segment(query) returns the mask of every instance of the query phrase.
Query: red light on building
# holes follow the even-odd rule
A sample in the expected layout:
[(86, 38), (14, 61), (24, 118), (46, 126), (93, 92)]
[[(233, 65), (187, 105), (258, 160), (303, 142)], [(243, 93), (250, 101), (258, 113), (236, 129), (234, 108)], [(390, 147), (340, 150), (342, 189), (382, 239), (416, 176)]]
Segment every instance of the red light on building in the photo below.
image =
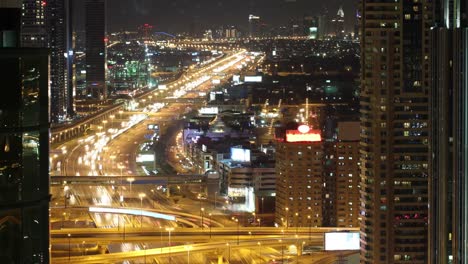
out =
[(302, 131), (306, 131), (306, 128), (302, 128), (301, 131), (295, 130), (287, 130), (286, 133), (286, 142), (292, 142), (290, 143), (297, 142), (320, 142), (321, 140), (321, 136), (320, 131), (316, 131), (308, 129), (307, 132), (300, 132)]
[(44, 7), (48, 4), (47, 3), (46, 1), (42, 1), (41, 5)]
[(104, 38), (104, 42), (106, 43), (110, 40), (108, 38)]

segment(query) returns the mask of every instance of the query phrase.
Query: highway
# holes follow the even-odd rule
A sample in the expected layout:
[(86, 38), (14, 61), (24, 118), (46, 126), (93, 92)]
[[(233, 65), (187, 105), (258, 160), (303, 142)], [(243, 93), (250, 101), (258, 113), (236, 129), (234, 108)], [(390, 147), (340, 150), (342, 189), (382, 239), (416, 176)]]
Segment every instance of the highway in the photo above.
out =
[[(146, 249), (128, 252), (115, 253), (102, 255), (62, 257), (54, 259), (54, 263), (68, 263), (72, 262), (79, 263), (115, 263), (124, 260), (142, 260), (144, 257), (150, 264), (155, 259), (163, 259), (163, 263), (167, 263), (171, 262), (170, 258), (187, 255), (189, 249), (191, 253), (203, 252), (205, 254), (211, 254), (215, 256), (219, 259), (224, 259), (229, 261), (240, 256), (239, 251), (245, 248), (254, 248), (261, 260), (272, 259), (272, 256), (262, 256), (261, 251), (267, 252), (268, 248), (279, 248), (276, 252), (276, 257), (284, 256), (290, 246), (303, 243), (300, 239), (293, 239), (283, 240), (279, 238), (261, 239), (253, 238), (241, 241), (238, 245), (235, 239), (231, 238), (223, 241), (196, 244), (188, 243), (189, 247), (185, 243), (184, 245), (170, 246), (160, 248)], [(174, 261), (174, 263), (187, 263), (185, 262)], [(169, 245), (169, 237), (165, 240)], [(242, 263), (253, 263), (248, 261)], [(252, 253), (247, 251), (247, 254)], [(172, 234), (171, 241), (172, 243)]]
[[(132, 191), (132, 182), (127, 180), (132, 176), (142, 174), (142, 169), (136, 165), (136, 154), (139, 148), (145, 140), (148, 124), (161, 124), (161, 132), (165, 133), (166, 125), (182, 118), (184, 114), (202, 104), (194, 105), (196, 100), (190, 101), (204, 96), (213, 86), (210, 81), (214, 77), (219, 79), (220, 73), (224, 73), (224, 80), (243, 67), (241, 63), (246, 60), (245, 51), (238, 51), (203, 68), (184, 75), (180, 80), (167, 85), (167, 91), (155, 91), (139, 98), (137, 107), (132, 111), (121, 111), (105, 120), (101, 124), (92, 126), (84, 136), (70, 140), (60, 145), (55, 144), (50, 156), (51, 172), (51, 177), (64, 175), (77, 177), (84, 176), (109, 176), (121, 181), (120, 186), (81, 186), (64, 184), (57, 186), (53, 186), (51, 191), (53, 196), (51, 217), (52, 227), (68, 230), (69, 237), (65, 239), (70, 243), (77, 230), (71, 230), (67, 227), (91, 221), (99, 229), (104, 228), (125, 229), (154, 227), (167, 228), (183, 226), (192, 227), (199, 227), (201, 222), (207, 226), (214, 227), (220, 224), (206, 218), (201, 221), (197, 210), (189, 210), (185, 214), (179, 210), (173, 214), (178, 216), (177, 224), (170, 221), (134, 216), (103, 213), (89, 213), (90, 219), (86, 219), (85, 214), (80, 208), (93, 206), (120, 206), (135, 208), (147, 207), (166, 213), (173, 209), (174, 204), (165, 197), (163, 193), (134, 186)], [(63, 241), (52, 240), (54, 245), (63, 243)], [(127, 181), (129, 186), (124, 186), (123, 181)], [(186, 101), (179, 103), (178, 98)], [(128, 240), (134, 236), (127, 236)]]
[[(134, 108), (129, 111), (118, 111), (100, 124), (91, 126), (85, 135), (54, 146), (50, 158), (52, 183), (57, 176), (63, 183), (52, 186), (51, 235), (52, 250), (56, 253), (52, 263), (113, 263), (125, 261), (156, 263), (187, 263), (185, 256), (190, 260), (190, 253), (199, 260), (193, 263), (206, 263), (205, 256), (214, 256), (217, 263), (236, 261), (240, 263), (263, 263), (279, 257), (283, 258), (290, 245), (323, 246), (323, 233), (331, 231), (359, 231), (355, 229), (320, 228), (306, 227), (284, 229), (268, 227), (243, 227), (227, 219), (224, 213), (214, 206), (212, 201), (193, 201), (189, 197), (178, 203), (173, 199), (168, 198), (164, 188), (155, 184), (148, 185), (132, 184), (139, 176), (149, 173), (136, 163), (136, 157), (149, 132), (148, 125), (158, 124), (163, 134), (188, 113), (204, 104), (197, 99), (203, 98), (212, 88), (212, 78), (225, 80), (240, 70), (247, 61), (254, 62), (242, 51), (231, 51), (227, 56), (200, 69), (188, 72), (178, 80), (167, 85), (167, 90), (149, 92), (137, 98)], [(95, 177), (97, 183), (105, 177), (114, 179), (114, 183), (81, 185), (59, 175), (86, 179)], [(182, 170), (174, 156), (168, 159), (175, 166), (175, 170), (163, 169), (160, 173), (165, 177)], [(105, 211), (109, 209), (132, 210), (120, 213)], [(151, 217), (155, 214), (165, 214), (168, 218)], [(297, 257), (298, 253), (290, 253), (287, 259)], [(118, 248), (107, 254), (103, 254), (108, 248)], [(86, 257), (88, 250), (96, 255)], [(252, 247), (259, 251), (252, 254)], [(210, 208), (209, 212), (205, 213), (204, 208)]]
[[(102, 125), (94, 127), (87, 136), (71, 140), (52, 149), (51, 154), (51, 176), (60, 175), (75, 176), (86, 175), (138, 175), (138, 170), (133, 166), (127, 164), (134, 160), (135, 150), (144, 139), (147, 123), (158, 123), (165, 120), (170, 122), (180, 118), (187, 110), (188, 104), (170, 103), (159, 103), (160, 99), (181, 98), (198, 98), (200, 94), (208, 92), (212, 87), (211, 82), (212, 74), (236, 69), (240, 62), (245, 59), (244, 51), (240, 51), (196, 71), (185, 75), (178, 81), (167, 85), (167, 91), (155, 91), (138, 101), (138, 108), (144, 111), (136, 113), (121, 112), (117, 115), (110, 116), (110, 119), (102, 121)], [(113, 141), (116, 136), (120, 139)], [(109, 150), (109, 146), (114, 148)]]

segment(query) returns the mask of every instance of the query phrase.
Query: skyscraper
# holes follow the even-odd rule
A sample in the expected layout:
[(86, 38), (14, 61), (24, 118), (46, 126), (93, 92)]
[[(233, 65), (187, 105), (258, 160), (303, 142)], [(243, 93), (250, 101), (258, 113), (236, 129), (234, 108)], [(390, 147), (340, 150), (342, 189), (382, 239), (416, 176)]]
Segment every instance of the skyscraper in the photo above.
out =
[(330, 35), (340, 39), (344, 38), (345, 34), (344, 21), (344, 12), (341, 6), (340, 7), (337, 13), (337, 14), (331, 21), (332, 32), (330, 32)]
[(51, 121), (55, 123), (63, 121), (68, 117), (73, 115), (73, 94), (72, 96), (73, 85), (67, 81), (73, 78), (72, 72), (69, 69), (69, 60), (73, 57), (69, 57), (71, 29), (71, 0), (53, 0), (47, 1), (23, 0), (22, 13), (21, 40), (21, 47), (49, 48), (51, 53), (50, 82), (51, 80)]
[(433, 44), (432, 62), (433, 80), (431, 94), (431, 106), (432, 128), (430, 136), (431, 141), (430, 184), (430, 214), (429, 263), (433, 264), (440, 263), (468, 263), (468, 251), (466, 245), (466, 240), (468, 236), (468, 169), (466, 165), (468, 161), (468, 153), (466, 149), (468, 142), (468, 53), (468, 1), (441, 0), (436, 2), (434, 18), (435, 22), (432, 30)]
[(311, 16), (307, 15), (303, 17), (303, 35), (311, 39), (316, 39), (318, 38), (319, 22), (319, 18), (315, 16)]
[(323, 221), (322, 200), (323, 194), (323, 168), (324, 148), (319, 131), (311, 130), (308, 126), (302, 125), (296, 130), (287, 130), (286, 135), (278, 140), (276, 152), (276, 199), (275, 222), (280, 226), (288, 227), (293, 226), (323, 226)]
[(430, 29), (432, 21), (432, 1), (409, 1), (363, 0), (360, 7), (362, 16), (361, 25), (362, 36), (361, 43), (361, 63), (362, 67), (361, 82), (361, 202), (360, 210), (361, 224), (361, 263), (369, 264), (378, 263), (400, 263), (404, 261), (414, 263), (427, 263), (428, 217), (428, 138), (429, 124), (428, 107), (430, 79)]
[(106, 25), (106, 0), (86, 0), (85, 4), (86, 14), (86, 74), (86, 84), (88, 92), (88, 95), (96, 99), (105, 99), (107, 96), (106, 77), (107, 59), (107, 48)]
[(66, 61), (65, 54), (67, 54), (66, 45), (67, 38), (66, 34), (67, 30), (65, 11), (65, 0), (49, 0), (45, 6), (45, 24), (47, 29), (47, 33), (46, 37), (47, 41), (46, 47), (50, 47), (51, 63), (50, 75), (51, 85), (51, 121), (55, 123), (65, 119), (67, 112), (66, 102), (67, 98), (66, 80), (65, 75), (67, 73), (66, 68)]
[(252, 38), (259, 37), (260, 33), (260, 18), (261, 17), (250, 14), (252, 15), (249, 15), (249, 37)]
[[(29, 48), (0, 47), (0, 72), (2, 72), (2, 87), (9, 87), (3, 90), (0, 100), (0, 122), (2, 126), (0, 133), (0, 221), (0, 258), (3, 263), (49, 263), (49, 179), (48, 175), (49, 147), (49, 57), (47, 49)], [(0, 14), (5, 15), (11, 19), (5, 25), (0, 17), (0, 29), (8, 28), (9, 36), (19, 36), (21, 7), (21, 1), (0, 1)], [(14, 28), (10, 27), (13, 20), (18, 24)]]
[(46, 5), (47, 5), (45, 1), (27, 0), (23, 0), (22, 3), (21, 38), (21, 46), (24, 47), (47, 48), (47, 36), (46, 9)]
[(334, 177), (336, 181), (335, 186), (335, 190), (332, 194), (334, 201), (336, 226), (341, 227), (358, 227), (359, 223), (358, 219), (359, 213), (359, 144), (359, 122), (338, 122), (337, 142), (334, 145), (335, 151), (334, 155), (336, 160), (335, 169), (336, 169)]

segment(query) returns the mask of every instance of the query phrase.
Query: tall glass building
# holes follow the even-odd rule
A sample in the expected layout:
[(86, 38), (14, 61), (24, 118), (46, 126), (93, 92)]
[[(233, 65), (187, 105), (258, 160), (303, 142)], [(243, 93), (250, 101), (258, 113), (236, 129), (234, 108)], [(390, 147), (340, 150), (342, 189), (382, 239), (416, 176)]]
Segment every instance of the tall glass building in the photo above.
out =
[(49, 196), (48, 157), (49, 147), (48, 141), (49, 131), (49, 56), (47, 50), (31, 49), (0, 48), (0, 71), (5, 78), (2, 78), (2, 95), (0, 99), (0, 256), (2, 263), (49, 263), (49, 214), (48, 210)]
[(430, 136), (431, 141), (430, 184), (430, 216), (429, 263), (468, 263), (468, 249), (466, 243), (468, 236), (468, 81), (468, 33), (467, 0), (438, 0), (434, 10), (435, 24), (432, 30), (433, 47), (432, 52), (432, 70), (433, 80), (431, 92), (431, 106), (432, 128)]
[(85, 3), (86, 21), (85, 25), (86, 35), (86, 82), (89, 95), (96, 99), (106, 99), (107, 97), (106, 75), (107, 65), (107, 53), (106, 20), (106, 0), (86, 0)]
[(0, 99), (0, 263), (49, 263), (49, 183), (48, 168), (49, 154), (49, 55), (48, 50), (43, 49), (11, 48), (0, 48), (0, 64), (2, 95)]

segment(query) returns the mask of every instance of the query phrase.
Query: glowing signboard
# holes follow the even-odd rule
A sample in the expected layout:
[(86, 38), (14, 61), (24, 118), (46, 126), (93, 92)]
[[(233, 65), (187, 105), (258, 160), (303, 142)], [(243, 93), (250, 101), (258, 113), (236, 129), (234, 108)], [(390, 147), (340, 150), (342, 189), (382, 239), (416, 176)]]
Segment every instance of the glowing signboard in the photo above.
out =
[(316, 130), (311, 130), (309, 126), (305, 125), (300, 125), (302, 126), (299, 126), (298, 130), (287, 130), (286, 133), (286, 141), (289, 142), (320, 142), (321, 140), (321, 135), (320, 131)]
[(329, 251), (338, 250), (359, 250), (360, 248), (360, 233), (358, 232), (331, 232), (329, 233), (325, 233), (325, 250)]
[(262, 81), (262, 76), (245, 76), (244, 81), (247, 82), (252, 82), (261, 83)]
[(237, 147), (232, 147), (231, 150), (231, 158), (233, 161), (244, 162), (250, 162), (251, 158), (251, 153), (250, 149), (244, 149)]

